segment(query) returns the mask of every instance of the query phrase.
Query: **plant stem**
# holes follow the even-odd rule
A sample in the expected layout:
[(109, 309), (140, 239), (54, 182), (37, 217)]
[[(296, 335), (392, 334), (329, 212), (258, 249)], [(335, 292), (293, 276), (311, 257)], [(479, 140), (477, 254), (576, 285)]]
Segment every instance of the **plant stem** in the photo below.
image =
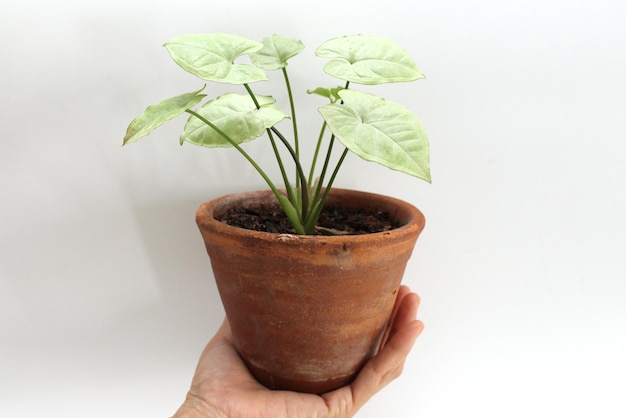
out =
[(322, 168), (322, 171), (320, 175), (314, 196), (314, 201), (318, 201), (323, 182), (329, 165), (335, 138), (334, 133), (330, 139), (328, 147), (324, 164)]
[[(293, 140), (296, 156), (296, 160), (300, 162), (300, 141), (298, 135), (298, 123), (296, 117), (296, 107), (295, 102), (293, 99), (293, 94), (291, 90), (291, 83), (289, 80), (289, 76), (287, 73), (287, 68), (286, 66), (282, 68), (283, 77), (285, 80), (285, 84), (287, 87), (287, 95), (289, 98), (289, 106), (291, 113), (291, 121), (293, 129)], [(305, 198), (304, 193), (308, 194), (308, 190), (304, 190), (302, 184), (304, 184), (301, 180), (301, 170), (296, 167), (295, 185), (296, 189), (300, 189), (300, 193), (296, 193), (301, 197), (297, 203), (298, 208), (299, 207), (301, 212), (304, 212), (301, 208), (306, 208), (308, 203), (305, 203)], [(304, 213), (302, 214), (303, 218), (305, 217)]]
[(243, 83), (244, 86), (254, 103), (257, 109), (260, 109), (260, 106), (257, 99), (255, 94), (253, 93), (251, 89), (247, 83)]
[(326, 186), (324, 194), (321, 200), (322, 200), (323, 203), (325, 201), (328, 194), (331, 189), (335, 179), (343, 162), (345, 159), (349, 151), (348, 148), (345, 148), (341, 156), (338, 161), (336, 166), (331, 176), (329, 181)]
[(316, 146), (311, 165), (309, 177), (309, 182), (312, 182), (314, 177), (314, 172), (317, 164), (317, 160), (321, 146), (323, 138), (327, 124), (325, 120), (322, 125)]
[(309, 206), (309, 202), (308, 189), (305, 177), (299, 159), (298, 159), (294, 149), (291, 146), (285, 137), (274, 127), (270, 128), (278, 137), (283, 143), (294, 160), (299, 177), (301, 190), (301, 212), (302, 210), (301, 216), (302, 220), (306, 220)]
[(271, 189), (274, 191), (278, 190), (270, 179), (257, 163), (250, 157), (248, 153), (244, 150), (233, 140), (230, 137), (214, 124), (196, 112), (190, 109), (187, 109), (186, 112), (194, 116), (210, 127), (223, 137), (226, 140), (238, 151), (246, 158), (263, 178)]
[[(294, 100), (291, 86), (286, 65), (282, 69), (282, 73), (285, 81), (290, 107), (293, 131), (294, 146), (295, 150), (296, 159), (300, 162), (300, 153), (299, 138), (297, 126), (297, 117), (295, 109), (295, 104)], [(301, 176), (300, 172), (296, 168), (295, 178), (295, 182), (296, 188), (301, 188), (300, 183), (301, 185), (300, 176)], [(302, 193), (306, 193), (302, 189), (300, 192), (300, 200), (299, 204), (301, 208), (306, 207), (303, 201), (302, 197)]]
[[(299, 182), (301, 199), (299, 203), (291, 193), (290, 195), (290, 201), (300, 208), (300, 217), (302, 221), (306, 220), (309, 207), (308, 189), (305, 176), (297, 153), (278, 129), (272, 126), (271, 131), (276, 134), (287, 149), (291, 156), (296, 166), (296, 188)], [(248, 84), (244, 84), (245, 87), (258, 109), (259, 105), (254, 94)], [(279, 155), (277, 154), (276, 156), (280, 163), (282, 172), (284, 168)], [(288, 191), (292, 188), (287, 184), (286, 186)], [(267, 134), (272, 138), (271, 132)], [(286, 179), (286, 173), (282, 176)]]
[(291, 86), (288, 75), (286, 67), (283, 67), (282, 70), (285, 81), (289, 99), (293, 130), (295, 152), (298, 159), (300, 158), (299, 136), (297, 126), (296, 114), (295, 107), (295, 100), (294, 102)]
[(289, 199), (292, 203), (298, 207), (297, 200), (292, 187), (290, 183), (283, 163), (277, 146), (271, 130), (267, 128), (267, 133), (269, 138), (280, 169), (283, 180)]
[[(286, 190), (288, 194), (289, 199), (294, 205), (298, 206), (297, 200), (295, 196), (287, 175), (282, 158), (279, 151), (271, 131), (267, 129), (268, 136), (280, 170)], [(255, 95), (247, 83), (244, 83), (244, 86), (254, 103), (257, 110), (261, 108)]]
[[(308, 217), (304, 225), (305, 230), (307, 234), (313, 234), (315, 231), (315, 227), (329, 193), (340, 168), (347, 155), (349, 150), (345, 148), (334, 170), (328, 183), (325, 188), (322, 196), (318, 200), (318, 195)], [(321, 181), (319, 182), (317, 192), (319, 196), (320, 190)]]
[(238, 151), (243, 155), (246, 160), (250, 163), (266, 182), (278, 200), (293, 226), (298, 234), (305, 234), (305, 231), (297, 212), (289, 200), (282, 196), (279, 191), (267, 175), (255, 161), (241, 147), (224, 132), (214, 124), (196, 112), (190, 109), (185, 109), (186, 112), (194, 116), (210, 127), (223, 137), (227, 141)]
[[(332, 134), (330, 140), (327, 151), (325, 160), (316, 189), (313, 199), (313, 201), (317, 202), (319, 198), (322, 185), (329, 164), (333, 146), (336, 135)], [(314, 156), (314, 161), (311, 167), (309, 181), (311, 181), (313, 177), (314, 168), (316, 164), (318, 153), (327, 123), (324, 120)], [(339, 161), (332, 176), (331, 181), (327, 188), (330, 188), (330, 185), (334, 179), (341, 164), (346, 155), (347, 149), (346, 150)], [(348, 89), (350, 84), (347, 80), (344, 89)], [(341, 101), (342, 105), (343, 101)]]

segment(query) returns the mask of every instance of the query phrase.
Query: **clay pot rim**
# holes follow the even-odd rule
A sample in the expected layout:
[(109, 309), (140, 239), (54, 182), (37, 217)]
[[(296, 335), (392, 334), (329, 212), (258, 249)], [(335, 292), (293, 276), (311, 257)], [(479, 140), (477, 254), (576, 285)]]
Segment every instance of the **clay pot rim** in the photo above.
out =
[(422, 212), (413, 205), (403, 200), (386, 195), (350, 189), (333, 188), (326, 203), (331, 203), (339, 199), (352, 198), (366, 199), (372, 201), (385, 202), (405, 214), (405, 224), (393, 230), (365, 234), (332, 236), (320, 235), (300, 235), (250, 230), (226, 224), (215, 219), (213, 215), (216, 211), (234, 202), (249, 199), (259, 198), (266, 200), (274, 198), (272, 191), (268, 189), (253, 191), (247, 191), (231, 193), (202, 203), (196, 211), (196, 221), (199, 226), (211, 229), (215, 232), (234, 237), (239, 236), (254, 237), (259, 240), (267, 241), (288, 240), (292, 243), (295, 238), (303, 242), (309, 241), (317, 243), (356, 242), (368, 241), (382, 235), (398, 237), (414, 234), (416, 230), (421, 233), (425, 225), (425, 218)]

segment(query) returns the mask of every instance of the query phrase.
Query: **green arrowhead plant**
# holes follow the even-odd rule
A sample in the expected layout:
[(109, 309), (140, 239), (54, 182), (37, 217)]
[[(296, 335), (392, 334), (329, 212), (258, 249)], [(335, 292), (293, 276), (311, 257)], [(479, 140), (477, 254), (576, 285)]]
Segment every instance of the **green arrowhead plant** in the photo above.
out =
[[(294, 100), (287, 70), (287, 62), (305, 48), (301, 41), (274, 34), (260, 42), (228, 34), (192, 34), (178, 37), (164, 44), (172, 58), (180, 67), (203, 80), (242, 86), (242, 93), (228, 93), (199, 105), (205, 98), (204, 87), (196, 91), (170, 98), (149, 107), (129, 124), (123, 143), (128, 144), (136, 141), (167, 121), (187, 112), (189, 116), (180, 139), (181, 144), (186, 142), (207, 147), (234, 147), (256, 170), (269, 185), (297, 234), (313, 234), (324, 203), (347, 153), (351, 151), (362, 158), (417, 177), (430, 182), (429, 153), (428, 139), (421, 123), (412, 112), (401, 105), (351, 88), (351, 84), (374, 85), (385, 83), (414, 81), (424, 77), (406, 51), (392, 41), (365, 35), (353, 35), (332, 39), (322, 44), (316, 51), (317, 56), (329, 59), (324, 68), (326, 73), (345, 82), (341, 87), (308, 89), (309, 93), (325, 97), (329, 102), (319, 108), (323, 121), (314, 151), (310, 169), (307, 174), (303, 168)], [(284, 181), (284, 192), (267, 176), (265, 172), (243, 148), (242, 144), (265, 135), (273, 150)], [(267, 71), (281, 71), (289, 100), (289, 114), (284, 113), (273, 97), (255, 94), (250, 84), (268, 81)], [(294, 182), (290, 181), (279, 146), (286, 149), (295, 168)], [(287, 138), (276, 126), (285, 119), (291, 119), (291, 139)], [(330, 168), (337, 141), (344, 145), (334, 166)], [(239, 58), (249, 56), (249, 63), (235, 63)], [(318, 167), (318, 157), (325, 151), (324, 162)]]

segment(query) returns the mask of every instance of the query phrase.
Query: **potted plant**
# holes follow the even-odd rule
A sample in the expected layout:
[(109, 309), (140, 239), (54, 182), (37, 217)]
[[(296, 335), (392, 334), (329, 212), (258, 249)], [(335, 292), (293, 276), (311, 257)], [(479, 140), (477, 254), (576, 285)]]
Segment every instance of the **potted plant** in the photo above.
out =
[[(316, 51), (317, 56), (330, 59), (323, 70), (344, 82), (342, 86), (308, 90), (328, 101), (320, 107), (321, 129), (313, 146), (309, 170), (305, 171), (302, 144), (286, 63), (305, 48), (300, 41), (275, 34), (259, 42), (228, 34), (194, 34), (177, 37), (164, 45), (178, 66), (206, 81), (238, 85), (241, 90), (200, 103), (205, 99), (204, 88), (165, 100), (149, 108), (129, 124), (123, 143), (132, 143), (167, 121), (186, 112), (189, 116), (179, 141), (207, 147), (233, 147), (248, 161), (270, 187), (266, 191), (232, 194), (200, 205), (195, 217), (205, 244), (238, 352), (254, 376), (269, 388), (321, 393), (349, 383), (367, 360), (376, 353), (407, 263), (425, 220), (420, 211), (408, 203), (385, 196), (332, 188), (338, 172), (348, 152), (430, 182), (428, 139), (421, 124), (412, 112), (400, 105), (352, 88), (352, 84), (371, 85), (419, 80), (424, 77), (406, 51), (392, 41), (365, 35), (344, 36), (326, 41)], [(245, 150), (243, 143), (263, 136), (273, 150), (284, 184), (277, 185)], [(268, 81), (267, 71), (282, 71), (289, 109), (285, 114), (272, 96), (259, 94), (261, 81)], [(289, 135), (279, 122), (290, 119)]]

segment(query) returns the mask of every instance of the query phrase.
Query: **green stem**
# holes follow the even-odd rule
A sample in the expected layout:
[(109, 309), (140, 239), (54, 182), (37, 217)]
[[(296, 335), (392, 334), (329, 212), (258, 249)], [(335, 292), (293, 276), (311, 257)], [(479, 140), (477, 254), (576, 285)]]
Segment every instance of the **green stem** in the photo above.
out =
[(323, 203), (328, 195), (328, 194), (331, 189), (335, 179), (343, 162), (345, 159), (349, 151), (348, 148), (345, 148), (341, 156), (338, 161), (329, 181), (326, 186), (324, 194), (321, 200), (322, 200)]
[(294, 160), (299, 177), (301, 190), (301, 203), (302, 215), (301, 217), (303, 220), (307, 218), (308, 207), (309, 205), (309, 200), (308, 189), (302, 167), (294, 149), (291, 146), (285, 137), (274, 127), (270, 128), (278, 137), (287, 149), (290, 154)]
[(317, 160), (321, 146), (323, 138), (327, 125), (326, 121), (324, 121), (319, 135), (312, 161), (310, 171), (309, 178), (309, 182), (313, 181), (314, 176), (314, 172), (317, 164)]
[(294, 139), (295, 153), (299, 160), (300, 155), (299, 136), (297, 126), (296, 114), (295, 107), (295, 100), (294, 102), (291, 86), (288, 75), (286, 67), (283, 67), (282, 70), (284, 77), (288, 94), (292, 121)]
[[(297, 206), (297, 199), (296, 199), (292, 188), (289, 181), (283, 161), (271, 131), (267, 129), (268, 136), (279, 167), (284, 184), (289, 197), (290, 201)], [(244, 83), (244, 86), (254, 103), (256, 108), (260, 110), (260, 105), (255, 95), (247, 83)]]
[(282, 195), (270, 179), (257, 163), (233, 140), (224, 132), (214, 124), (196, 112), (190, 109), (186, 109), (186, 112), (194, 116), (210, 127), (214, 130), (233, 146), (236, 150), (240, 152), (262, 177), (268, 185), (278, 200), (295, 229), (298, 234), (305, 234), (305, 230), (297, 214), (297, 212), (289, 200)]
[(214, 124), (196, 112), (190, 109), (187, 109), (186, 112), (194, 116), (210, 127), (214, 130), (232, 145), (236, 150), (240, 152), (263, 178), (271, 189), (276, 192), (278, 190), (270, 179), (257, 163), (250, 157), (248, 153), (244, 150), (233, 140), (224, 132)]
[[(283, 66), (282, 71), (285, 82), (289, 100), (292, 123), (295, 152), (295, 157), (296, 161), (300, 162), (300, 155), (299, 136), (297, 126), (297, 121), (295, 107), (292, 90), (286, 66)], [(308, 193), (308, 191), (300, 190), (298, 206), (302, 209), (307, 207), (303, 198), (303, 193)], [(303, 183), (301, 181), (301, 172), (303, 171), (296, 168), (295, 181), (296, 188)], [(303, 189), (301, 185), (299, 189)]]
[(267, 133), (271, 143), (272, 148), (278, 162), (278, 163), (286, 190), (288, 194), (289, 199), (292, 203), (298, 207), (297, 200), (292, 187), (289, 181), (282, 159), (271, 130), (267, 128)]
[[(303, 220), (307, 218), (308, 206), (309, 205), (308, 190), (301, 164), (299, 160), (297, 152), (292, 147), (284, 136), (280, 132), (277, 128), (273, 127), (270, 130), (276, 134), (287, 149), (291, 156), (295, 164), (297, 172), (297, 178), (300, 184), (300, 192), (301, 200), (299, 205), (294, 196), (290, 195), (290, 201), (300, 207), (301, 211), (301, 219)], [(243, 84), (252, 98), (258, 110), (259, 105), (254, 94), (248, 84)], [(281, 162), (279, 154), (277, 155), (277, 159)], [(291, 190), (288, 184), (287, 186), (287, 190)], [(287, 178), (285, 174), (283, 178)], [(272, 138), (271, 133), (269, 138)], [(282, 163), (280, 163), (280, 164), (282, 168)]]
[(247, 83), (243, 83), (244, 86), (254, 103), (257, 109), (261, 108), (256, 97)]
[(314, 194), (313, 200), (316, 201), (319, 199), (320, 194), (322, 185), (329, 165), (335, 138), (334, 133), (330, 139), (327, 151), (325, 160), (317, 185), (316, 190)]
[(307, 234), (313, 234), (315, 231), (315, 227), (318, 219), (324, 206), (329, 193), (340, 168), (347, 155), (349, 150), (346, 148), (342, 154), (336, 166), (326, 187), (322, 196), (317, 200), (315, 202), (307, 220), (304, 225), (305, 230)]
[[(325, 161), (320, 176), (313, 198), (313, 201), (317, 202), (319, 198), (322, 185), (329, 163), (335, 138), (335, 134), (332, 134), (329, 143)], [(314, 161), (312, 165), (309, 180), (310, 182), (313, 178), (313, 174), (317, 159), (318, 153), (326, 126), (326, 122), (324, 121), (320, 134), (314, 156)], [(342, 162), (345, 157), (345, 151), (341, 158), (331, 180), (334, 180), (337, 171)], [(347, 81), (346, 82), (344, 89), (348, 89), (351, 82)]]

